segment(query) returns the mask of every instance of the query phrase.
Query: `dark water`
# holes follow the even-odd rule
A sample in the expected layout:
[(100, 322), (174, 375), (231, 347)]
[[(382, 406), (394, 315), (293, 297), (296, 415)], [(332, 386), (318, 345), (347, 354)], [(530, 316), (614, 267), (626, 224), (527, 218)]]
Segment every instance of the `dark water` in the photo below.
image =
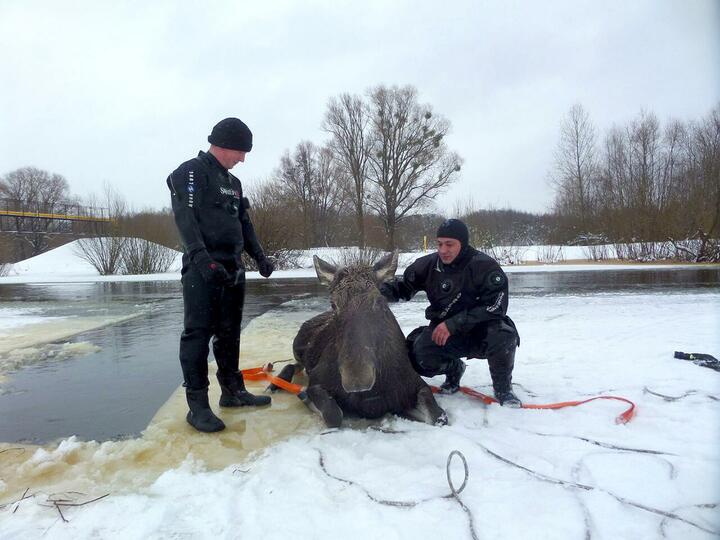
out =
[[(0, 441), (43, 443), (76, 434), (81, 439), (99, 441), (138, 434), (182, 381), (177, 357), (179, 336), (182, 329), (182, 302), (179, 282), (123, 282), (113, 283), (0, 285), (0, 307), (41, 306), (43, 315), (58, 316), (101, 313), (114, 315), (141, 312), (140, 316), (128, 321), (81, 334), (69, 340), (89, 342), (101, 348), (98, 352), (77, 357), (41, 360), (9, 373), (8, 381), (0, 387)], [(512, 296), (570, 295), (589, 295), (605, 293), (642, 293), (675, 294), (687, 292), (716, 291), (720, 288), (720, 268), (687, 269), (514, 273), (509, 274)], [(325, 290), (313, 279), (248, 281), (244, 325), (271, 308), (295, 298), (325, 296)]]

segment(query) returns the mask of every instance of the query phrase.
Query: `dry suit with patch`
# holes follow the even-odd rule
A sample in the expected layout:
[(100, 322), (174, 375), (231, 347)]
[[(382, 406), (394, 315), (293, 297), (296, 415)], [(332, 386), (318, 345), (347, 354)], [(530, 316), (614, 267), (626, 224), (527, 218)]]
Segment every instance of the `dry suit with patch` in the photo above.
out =
[[(244, 197), (240, 181), (221, 165), (212, 154), (200, 152), (198, 157), (181, 164), (167, 179), (175, 220), (184, 247), (182, 277), (184, 308), (184, 328), (180, 343), (180, 358), (185, 385), (193, 390), (208, 387), (208, 368), (209, 340), (213, 337), (213, 350), (217, 363), (219, 375), (228, 375), (238, 370), (239, 344), (245, 289), (244, 269), (241, 258), (243, 250), (256, 260), (262, 259), (264, 255), (247, 211), (249, 205)], [(207, 283), (192, 261), (205, 253), (218, 264), (222, 264), (233, 279), (223, 284)]]
[[(436, 252), (415, 260), (405, 271), (402, 279), (383, 286), (383, 293), (390, 301), (409, 300), (419, 291), (426, 291), (430, 304), (424, 312), (431, 325), (417, 328), (408, 337), (408, 345), (411, 358), (416, 369), (421, 375), (432, 376), (446, 372), (449, 366), (461, 358), (487, 358), (495, 363), (501, 371), (512, 370), (512, 360), (506, 359), (519, 343), (519, 337), (514, 323), (507, 314), (508, 300), (508, 279), (496, 261), (485, 254), (467, 245), (451, 264), (444, 264)], [(432, 341), (432, 331), (443, 321), (451, 334), (444, 346), (439, 346)]]

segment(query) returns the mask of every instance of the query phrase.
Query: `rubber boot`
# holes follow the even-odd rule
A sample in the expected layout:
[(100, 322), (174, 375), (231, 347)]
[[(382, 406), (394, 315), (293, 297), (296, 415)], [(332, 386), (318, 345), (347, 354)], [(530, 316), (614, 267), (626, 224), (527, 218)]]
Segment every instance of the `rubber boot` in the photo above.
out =
[(252, 394), (246, 390), (241, 372), (236, 372), (228, 376), (217, 375), (218, 380), (221, 388), (221, 396), (219, 402), (220, 407), (264, 406), (271, 404), (271, 397), (262, 395), (258, 396)]
[(459, 358), (449, 364), (445, 371), (446, 379), (444, 383), (440, 387), (442, 393), (447, 394), (452, 394), (458, 391), (460, 387), (460, 381), (466, 368), (465, 364)]
[(186, 387), (186, 397), (189, 408), (190, 409), (186, 417), (187, 422), (197, 430), (203, 432), (216, 432), (225, 429), (225, 424), (214, 414), (209, 405), (207, 388), (195, 390)]
[(513, 408), (518, 408), (522, 407), (522, 403), (512, 390), (512, 373), (514, 365), (515, 347), (513, 346), (500, 353), (494, 355), (488, 358), (488, 362), (495, 396), (501, 406), (505, 406)]

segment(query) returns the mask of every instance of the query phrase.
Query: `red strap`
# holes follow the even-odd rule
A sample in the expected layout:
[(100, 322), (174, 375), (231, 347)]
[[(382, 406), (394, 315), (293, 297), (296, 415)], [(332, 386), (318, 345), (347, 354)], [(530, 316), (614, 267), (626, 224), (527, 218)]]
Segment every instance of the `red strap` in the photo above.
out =
[(251, 368), (242, 370), (243, 377), (247, 380), (266, 380), (275, 385), (293, 394), (299, 394), (302, 390), (302, 386), (284, 380), (274, 376), (269, 373), (270, 369), (263, 367), (259, 367), (255, 368)]
[[(623, 401), (631, 406), (618, 416), (615, 421), (619, 424), (626, 424), (634, 417), (636, 405), (631, 401), (623, 397), (611, 396), (595, 396), (588, 399), (545, 404), (522, 404), (521, 408), (528, 409), (548, 409), (552, 410), (561, 408), (578, 406), (599, 399), (609, 399)], [(262, 367), (250, 368), (242, 370), (243, 377), (247, 380), (266, 380), (275, 385), (289, 392), (297, 395), (303, 390), (302, 386), (297, 384), (291, 383), (270, 374), (272, 367)], [(497, 403), (496, 399), (468, 387), (461, 386), (460, 391), (469, 396), (480, 400), (487, 404)], [(430, 385), (430, 387), (433, 393), (440, 393), (440, 388)]]
[[(623, 401), (631, 406), (618, 416), (615, 420), (617, 424), (626, 424), (634, 417), (636, 405), (631, 401), (623, 397), (611, 396), (596, 396), (583, 400), (569, 401), (546, 404), (522, 404), (521, 408), (528, 409), (549, 409), (551, 410), (581, 405), (597, 399), (609, 399)], [(487, 404), (497, 403), (496, 399), (468, 387), (461, 386), (460, 391), (469, 396), (480, 400)], [(434, 386), (430, 386), (433, 393), (439, 393), (440, 389)]]

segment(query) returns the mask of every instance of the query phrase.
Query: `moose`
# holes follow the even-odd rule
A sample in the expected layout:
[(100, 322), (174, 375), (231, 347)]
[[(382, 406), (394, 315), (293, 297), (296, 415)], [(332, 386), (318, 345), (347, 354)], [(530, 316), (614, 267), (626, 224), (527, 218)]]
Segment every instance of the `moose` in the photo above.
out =
[(297, 363), (285, 367), (279, 376), (290, 381), (298, 370), (305, 369), (308, 376), (308, 386), (300, 396), (311, 409), (320, 414), (328, 427), (340, 427), (345, 413), (366, 418), (377, 418), (389, 413), (434, 425), (446, 425), (448, 420), (445, 411), (437, 404), (430, 388), (414, 370), (409, 359), (404, 336), (378, 286), (394, 277), (398, 262), (398, 251), (383, 257), (373, 265), (357, 264), (336, 267), (314, 255), (314, 266), (320, 282), (329, 286), (331, 309), (304, 322), (293, 342), (293, 353)]

